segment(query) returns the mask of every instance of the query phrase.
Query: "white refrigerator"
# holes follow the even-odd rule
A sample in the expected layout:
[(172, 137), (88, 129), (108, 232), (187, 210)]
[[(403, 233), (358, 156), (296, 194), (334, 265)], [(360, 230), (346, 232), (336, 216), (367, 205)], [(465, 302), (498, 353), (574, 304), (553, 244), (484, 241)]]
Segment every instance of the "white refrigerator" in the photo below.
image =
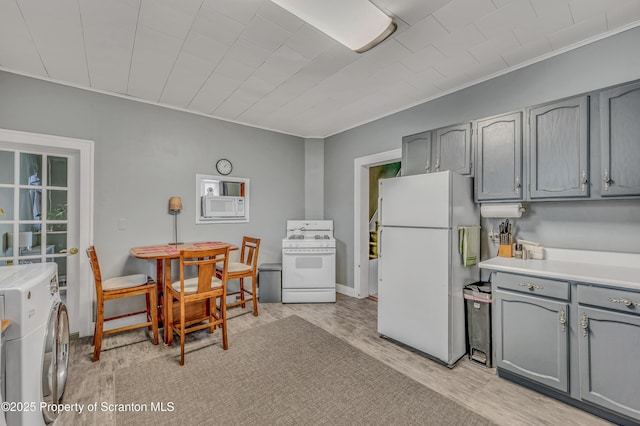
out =
[(478, 266), (463, 267), (462, 257), (459, 253), (458, 226), (479, 226), (479, 208), (473, 201), (473, 182), (471, 178), (446, 171), (442, 172), (380, 180), (379, 195), (379, 250), (378, 273), (379, 286), (378, 301), (378, 332), (386, 337), (415, 349), (449, 366), (453, 366), (465, 353), (465, 323), (463, 287), (479, 280)]

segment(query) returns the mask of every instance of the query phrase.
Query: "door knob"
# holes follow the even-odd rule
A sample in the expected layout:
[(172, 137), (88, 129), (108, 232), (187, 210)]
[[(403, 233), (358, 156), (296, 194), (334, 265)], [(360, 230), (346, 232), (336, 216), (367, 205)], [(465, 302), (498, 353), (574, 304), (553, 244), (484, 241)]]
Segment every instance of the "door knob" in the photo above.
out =
[(68, 250), (64, 249), (59, 252), (62, 253), (67, 253), (71, 255), (74, 255), (78, 253), (79, 252), (78, 248), (73, 247)]

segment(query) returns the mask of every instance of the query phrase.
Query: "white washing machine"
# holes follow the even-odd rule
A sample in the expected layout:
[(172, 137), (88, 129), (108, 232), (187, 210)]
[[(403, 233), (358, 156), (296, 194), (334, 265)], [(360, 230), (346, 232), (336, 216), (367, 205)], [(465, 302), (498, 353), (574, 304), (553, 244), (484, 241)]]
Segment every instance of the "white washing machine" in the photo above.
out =
[[(49, 424), (55, 421), (58, 412), (48, 406), (42, 407), (42, 401), (53, 406), (61, 401), (66, 384), (69, 348), (69, 329), (67, 311), (59, 296), (56, 263), (46, 263), (0, 267), (0, 319), (11, 319), (11, 324), (2, 337), (2, 378), (3, 401), (10, 403), (20, 403), (24, 409), (6, 412), (6, 421), (8, 426), (32, 426)], [(34, 403), (25, 410), (24, 403)]]

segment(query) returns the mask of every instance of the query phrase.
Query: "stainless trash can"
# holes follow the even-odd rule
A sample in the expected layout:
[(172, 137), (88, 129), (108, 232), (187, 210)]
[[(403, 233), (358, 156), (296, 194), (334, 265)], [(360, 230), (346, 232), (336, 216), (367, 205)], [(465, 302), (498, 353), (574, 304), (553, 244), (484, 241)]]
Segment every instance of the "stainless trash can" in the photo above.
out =
[(488, 367), (492, 367), (491, 317), (491, 306), (492, 302), (491, 287), (491, 283), (480, 282), (464, 286), (463, 293), (465, 304), (467, 328), (467, 352), (470, 360)]
[(258, 299), (260, 303), (281, 303), (281, 289), (282, 265), (279, 263), (265, 263), (258, 266)]

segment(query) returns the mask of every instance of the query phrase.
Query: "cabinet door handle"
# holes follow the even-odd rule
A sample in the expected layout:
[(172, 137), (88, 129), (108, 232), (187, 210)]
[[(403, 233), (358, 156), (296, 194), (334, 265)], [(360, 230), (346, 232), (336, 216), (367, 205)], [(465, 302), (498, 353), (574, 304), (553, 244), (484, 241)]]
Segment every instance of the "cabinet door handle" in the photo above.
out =
[(435, 169), (436, 172), (438, 172), (440, 168), (440, 165), (439, 160), (436, 160)]
[(431, 161), (427, 160), (425, 168), (425, 171), (428, 173), (430, 170), (430, 162)]
[(586, 184), (588, 183), (588, 179), (587, 176), (586, 171), (583, 170), (581, 176), (580, 184), (581, 186), (581, 191), (584, 192), (586, 188)]
[(587, 331), (588, 327), (587, 314), (585, 313), (582, 314), (581, 323), (581, 327), (583, 331), (583, 337), (587, 337)]
[(640, 306), (640, 302), (634, 302), (630, 300), (626, 299), (622, 299), (608, 298), (609, 303), (610, 302), (617, 303), (621, 303), (628, 307), (635, 306)]
[(515, 179), (515, 192), (518, 196), (520, 193), (520, 191), (521, 185), (519, 176), (516, 176)]
[(566, 318), (566, 314), (564, 308), (560, 310), (560, 316), (559, 321), (561, 325), (561, 330), (562, 332), (566, 332), (566, 322), (567, 322)]
[(544, 287), (537, 285), (529, 283), (519, 283), (519, 287), (520, 286), (526, 287), (531, 290), (536, 289), (543, 289)]
[(608, 169), (604, 169), (603, 172), (603, 182), (604, 190), (607, 191), (608, 191), (611, 183), (612, 182), (610, 178)]

